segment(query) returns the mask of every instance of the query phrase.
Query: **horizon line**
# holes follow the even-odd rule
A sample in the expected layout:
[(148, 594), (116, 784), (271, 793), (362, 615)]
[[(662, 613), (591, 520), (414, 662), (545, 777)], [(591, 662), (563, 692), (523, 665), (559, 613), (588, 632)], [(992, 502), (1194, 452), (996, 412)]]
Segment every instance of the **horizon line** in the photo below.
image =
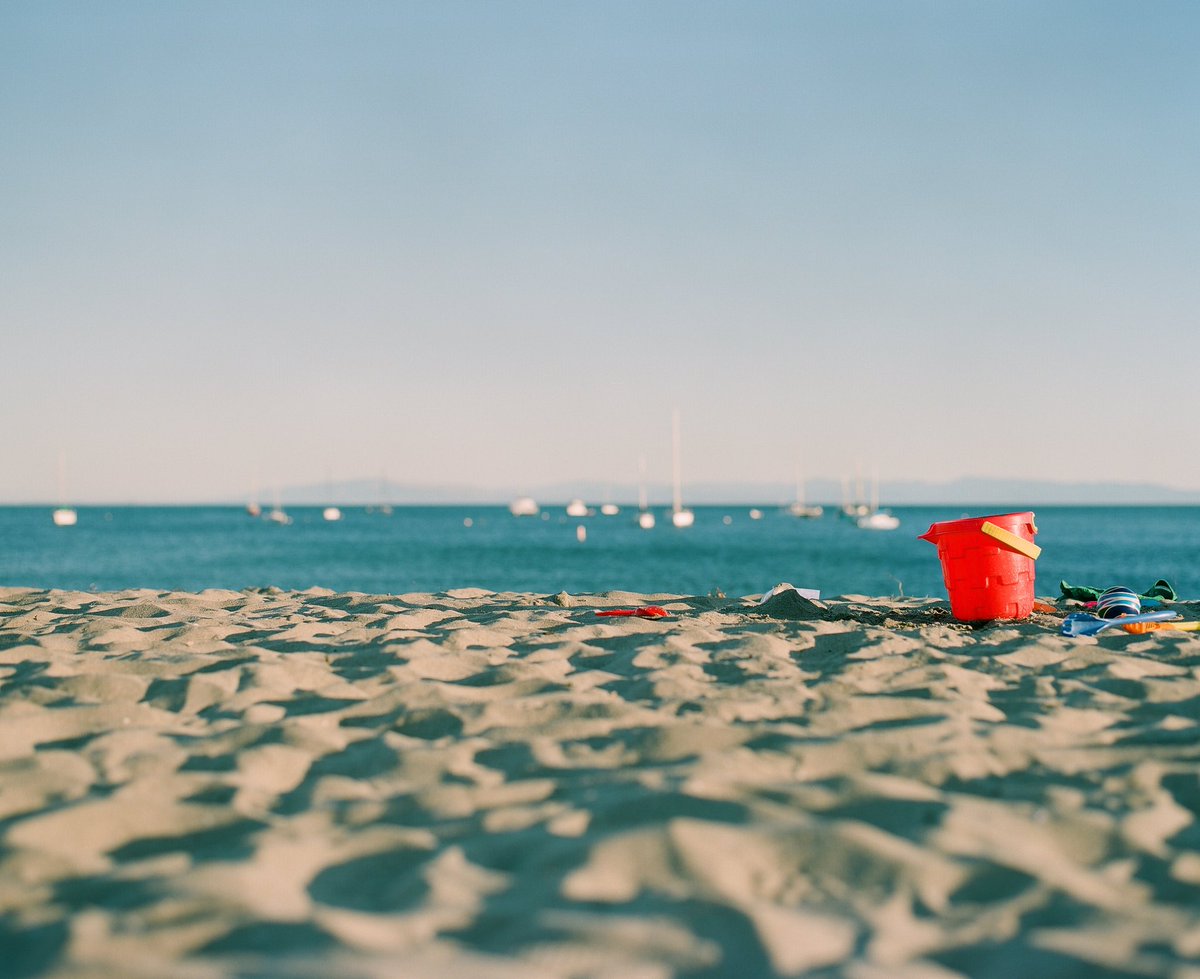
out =
[[(1095, 499), (1027, 500), (1019, 501), (1009, 498), (996, 498), (972, 500), (954, 499), (881, 503), (879, 510), (942, 507), (1138, 507), (1156, 507), (1163, 508), (1200, 506), (1200, 492), (1195, 499), (1169, 500), (1103, 500)], [(170, 501), (160, 500), (113, 500), (80, 502), (20, 501), (0, 502), (0, 509), (31, 509), (180, 508), (246, 509), (245, 501), (201, 500)], [(353, 510), (370, 510), (386, 506), (392, 509), (494, 507), (508, 510), (511, 500), (489, 499), (467, 500), (414, 500), (380, 503), (349, 502), (334, 499), (326, 501), (297, 501), (281, 503), (282, 508), (319, 509), (329, 506)], [(733, 500), (686, 503), (687, 508), (718, 508), (725, 507), (787, 510), (792, 502), (774, 499), (763, 501)], [(571, 498), (538, 503), (540, 510), (565, 509)], [(837, 501), (812, 500), (812, 504), (836, 514), (843, 505)], [(639, 510), (637, 501), (609, 500), (623, 510)], [(671, 509), (672, 501), (666, 499), (648, 503), (646, 509)], [(598, 514), (600, 504), (594, 506)]]

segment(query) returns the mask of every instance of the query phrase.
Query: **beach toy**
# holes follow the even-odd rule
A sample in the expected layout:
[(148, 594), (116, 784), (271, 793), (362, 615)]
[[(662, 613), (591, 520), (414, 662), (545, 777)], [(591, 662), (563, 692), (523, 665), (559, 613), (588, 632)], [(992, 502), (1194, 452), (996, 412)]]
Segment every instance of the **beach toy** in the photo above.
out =
[(628, 616), (634, 616), (646, 618), (654, 618), (667, 617), (669, 613), (662, 608), (657, 606), (647, 606), (633, 609), (618, 609), (595, 611), (597, 616), (607, 617)]
[(1159, 630), (1194, 631), (1200, 630), (1200, 622), (1148, 621), (1143, 622), (1119, 623), (1125, 631), (1135, 634), (1143, 634), (1150, 631)]
[(1101, 618), (1107, 619), (1121, 616), (1138, 614), (1141, 610), (1141, 601), (1137, 594), (1127, 587), (1121, 586), (1116, 586), (1107, 589), (1098, 597), (1095, 607), (1095, 613)]
[[(1164, 579), (1159, 578), (1153, 585), (1138, 594), (1143, 603), (1150, 599), (1172, 602), (1178, 600), (1178, 596), (1172, 585)], [(1098, 599), (1103, 590), (1097, 587), (1072, 585), (1064, 581), (1060, 581), (1060, 589), (1064, 598), (1073, 599), (1085, 602), (1093, 602)]]
[(1162, 610), (1118, 617), (1110, 619), (1102, 619), (1089, 613), (1073, 613), (1064, 619), (1061, 631), (1064, 636), (1092, 636), (1110, 627), (1165, 621), (1178, 618), (1178, 613), (1168, 610)]
[[(1150, 609), (1163, 608), (1164, 602), (1154, 599), (1149, 599), (1138, 596), (1141, 611)], [(1096, 600), (1082, 603), (1084, 608), (1094, 611), (1097, 606)]]
[(1033, 513), (1027, 511), (936, 523), (920, 539), (929, 541), (937, 547), (953, 617), (966, 622), (1027, 618), (1034, 609), (1035, 562), (1042, 550), (1032, 541), (1037, 532)]

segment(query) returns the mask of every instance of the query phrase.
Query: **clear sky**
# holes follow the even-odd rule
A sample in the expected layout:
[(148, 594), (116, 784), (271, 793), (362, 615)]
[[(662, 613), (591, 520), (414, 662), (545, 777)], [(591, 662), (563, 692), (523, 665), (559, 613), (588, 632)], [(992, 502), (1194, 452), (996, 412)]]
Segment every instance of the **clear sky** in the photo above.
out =
[(1185, 2), (600, 2), (56, 2), (0, 2), (0, 318), (4, 433), (0, 501), (52, 500), (61, 452), (73, 501), (184, 501), (243, 494), (250, 485), (378, 476), (404, 482), (528, 486), (568, 479), (635, 481), (640, 453), (655, 480), (670, 476), (670, 408), (682, 411), (685, 480), (789, 481), (798, 456), (811, 476), (838, 478), (859, 463), (889, 479), (948, 479), (962, 475), (1152, 482), (1200, 490), (1198, 314), (1200, 307), (1200, 4)]

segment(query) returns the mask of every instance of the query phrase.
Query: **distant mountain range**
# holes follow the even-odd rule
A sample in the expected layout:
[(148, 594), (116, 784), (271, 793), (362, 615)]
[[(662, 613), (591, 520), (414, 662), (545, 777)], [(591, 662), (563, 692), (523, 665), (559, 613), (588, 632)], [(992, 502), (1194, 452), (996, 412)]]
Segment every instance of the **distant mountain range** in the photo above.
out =
[[(1109, 505), (1200, 504), (1200, 490), (1181, 490), (1149, 483), (1074, 483), (968, 477), (946, 482), (895, 481), (883, 485), (880, 505)], [(529, 495), (543, 505), (557, 505), (577, 497), (593, 505), (609, 501), (625, 505), (637, 501), (637, 485), (589, 481), (561, 482), (524, 487), (482, 487), (462, 485), (420, 485), (384, 482), (374, 479), (284, 488), (280, 499), (286, 505), (322, 505), (332, 502), (341, 505), (506, 504), (518, 496)], [(751, 484), (727, 482), (689, 483), (685, 488), (685, 503), (701, 505), (712, 504), (774, 505), (790, 502), (795, 498), (795, 485), (780, 483)], [(830, 505), (841, 502), (842, 490), (840, 481), (813, 478), (806, 487), (806, 502)], [(670, 502), (670, 487), (664, 484), (647, 486), (649, 502), (657, 507)]]

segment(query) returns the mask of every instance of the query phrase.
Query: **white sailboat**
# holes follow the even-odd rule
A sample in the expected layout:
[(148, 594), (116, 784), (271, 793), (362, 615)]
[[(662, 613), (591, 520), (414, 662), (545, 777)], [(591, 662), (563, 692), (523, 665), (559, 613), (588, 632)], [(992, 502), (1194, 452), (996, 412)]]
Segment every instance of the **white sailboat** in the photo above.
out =
[(864, 499), (862, 474), (860, 465), (856, 465), (854, 481), (854, 496), (850, 497), (847, 477), (843, 476), (842, 481), (842, 503), (841, 510), (843, 515), (853, 520), (869, 515), (872, 511), (870, 506)]
[(679, 412), (677, 408), (673, 410), (672, 421), (673, 492), (672, 521), (673, 525), (678, 528), (684, 528), (692, 526), (694, 522), (694, 512), (684, 508), (682, 502), (680, 460), (680, 437)]
[(871, 530), (893, 530), (898, 528), (900, 523), (899, 518), (886, 511), (877, 511), (857, 518), (857, 525), (860, 529)]
[[(334, 503), (325, 504), (325, 509), (319, 512), (321, 517), (330, 523), (335, 523), (342, 518), (342, 507)], [(331, 473), (325, 473), (325, 499), (331, 500), (334, 499), (334, 475)]]
[(872, 492), (870, 508), (866, 512), (859, 515), (856, 520), (856, 524), (860, 529), (871, 530), (892, 530), (897, 529), (900, 523), (899, 519), (888, 511), (879, 509), (879, 484), (878, 471), (873, 474)]
[(582, 499), (574, 498), (567, 505), (565, 511), (568, 517), (577, 518), (585, 517), (589, 515), (589, 509), (586, 503)]
[[(333, 522), (340, 521), (343, 515), (341, 509), (335, 505), (330, 503), (324, 507), (322, 513), (323, 519), (328, 522)], [(327, 485), (326, 500), (332, 500), (333, 496), (333, 482), (331, 473), (327, 473)]]
[(823, 509), (820, 505), (809, 505), (805, 504), (804, 484), (799, 463), (796, 465), (796, 499), (788, 508), (790, 514), (795, 517), (809, 519), (822, 517)]
[(539, 506), (533, 498), (529, 496), (520, 496), (513, 500), (509, 505), (510, 513), (514, 516), (518, 517), (525, 516), (538, 516), (540, 510)]
[(637, 521), (640, 528), (646, 530), (653, 529), (656, 523), (654, 514), (648, 508), (645, 472), (646, 468), (645, 457), (639, 456), (639, 481), (638, 498), (639, 512)]
[(267, 514), (266, 519), (271, 522), (282, 525), (286, 525), (292, 523), (292, 518), (283, 509), (281, 505), (280, 492), (277, 486), (275, 492), (273, 508)]
[(77, 522), (77, 514), (74, 508), (66, 505), (65, 481), (65, 455), (60, 452), (58, 460), (58, 492), (59, 506), (53, 511), (52, 516), (53, 523), (57, 526), (74, 526)]

